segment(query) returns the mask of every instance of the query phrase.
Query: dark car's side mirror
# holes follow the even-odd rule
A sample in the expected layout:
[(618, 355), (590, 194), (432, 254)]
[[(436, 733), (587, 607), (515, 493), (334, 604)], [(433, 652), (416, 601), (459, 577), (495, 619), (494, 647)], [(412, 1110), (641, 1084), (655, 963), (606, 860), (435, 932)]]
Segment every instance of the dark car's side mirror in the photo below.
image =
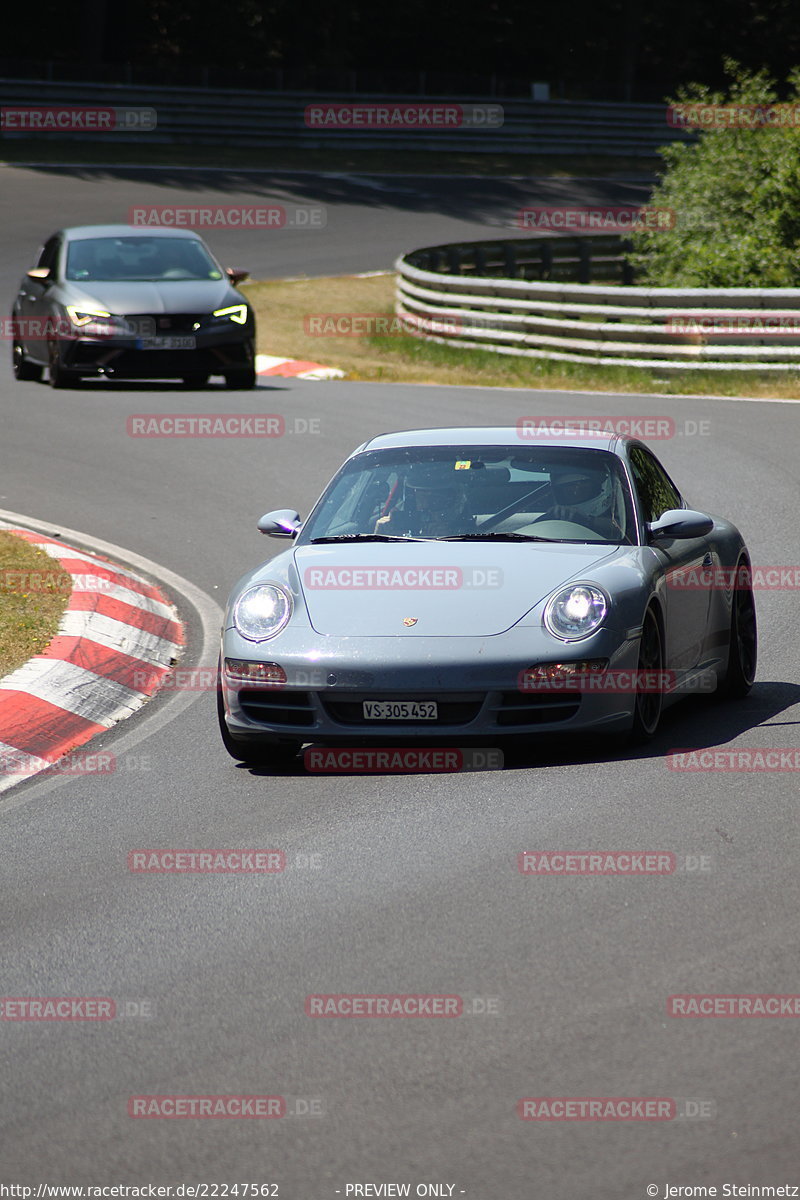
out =
[(303, 524), (297, 511), (286, 509), (272, 511), (264, 515), (258, 522), (259, 531), (269, 536), (281, 538), (293, 538), (299, 531)]
[(235, 286), (249, 278), (250, 273), (249, 271), (237, 268), (227, 267), (225, 270), (231, 285), (235, 287)]
[(649, 541), (654, 542), (665, 540), (688, 540), (707, 536), (714, 527), (714, 520), (707, 515), (694, 510), (682, 509), (667, 510), (656, 522), (648, 523), (646, 527)]
[(34, 281), (43, 282), (50, 280), (51, 276), (51, 269), (47, 267), (43, 267), (39, 268), (32, 268), (26, 272), (28, 278)]

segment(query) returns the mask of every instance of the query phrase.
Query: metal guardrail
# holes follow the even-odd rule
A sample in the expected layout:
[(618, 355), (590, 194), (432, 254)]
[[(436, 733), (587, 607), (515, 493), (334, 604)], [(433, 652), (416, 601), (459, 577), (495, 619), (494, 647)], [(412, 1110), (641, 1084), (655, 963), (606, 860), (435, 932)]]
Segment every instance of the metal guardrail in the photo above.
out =
[[(453, 104), (453, 97), (332, 94), (323, 96), (313, 92), (218, 91), (202, 88), (55, 82), (0, 79), (0, 105), (102, 105), (156, 108), (158, 126), (151, 132), (117, 131), (90, 134), (36, 133), (35, 138), (89, 138), (93, 141), (276, 147), (299, 147), (305, 149), (378, 149), (557, 155), (573, 154), (655, 156), (659, 147), (670, 142), (691, 140), (695, 134), (667, 125), (665, 106), (652, 104), (598, 103), (461, 96), (458, 104), (503, 104), (504, 122), (500, 128), (390, 129), (383, 131), (309, 128), (304, 119), (306, 106), (317, 103)], [(27, 135), (5, 132), (0, 143), (19, 137)]]
[[(612, 234), (580, 238), (544, 237), (430, 247), (410, 253), (397, 259), (396, 313), (408, 322), (410, 330), (431, 341), (511, 355), (603, 366), (628, 366), (683, 370), (792, 371), (800, 367), (800, 289), (716, 288), (661, 288), (630, 286), (631, 271), (622, 254), (627, 243)], [(711, 313), (720, 329), (708, 329)]]

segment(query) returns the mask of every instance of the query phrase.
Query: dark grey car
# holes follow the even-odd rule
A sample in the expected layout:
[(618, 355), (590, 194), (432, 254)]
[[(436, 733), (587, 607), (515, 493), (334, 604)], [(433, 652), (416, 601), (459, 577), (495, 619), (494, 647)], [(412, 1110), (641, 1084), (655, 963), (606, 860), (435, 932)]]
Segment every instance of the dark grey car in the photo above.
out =
[(255, 383), (255, 316), (249, 303), (235, 285), (247, 277), (247, 272), (221, 266), (198, 235), (191, 230), (107, 225), (74, 227), (54, 233), (41, 248), (35, 267), (27, 272), (13, 305), (13, 367), (17, 380), (39, 380), (46, 366), (52, 387), (68, 387), (83, 378), (102, 376), (125, 379), (181, 379), (187, 386), (202, 387), (212, 375), (222, 375), (229, 388), (252, 388)]

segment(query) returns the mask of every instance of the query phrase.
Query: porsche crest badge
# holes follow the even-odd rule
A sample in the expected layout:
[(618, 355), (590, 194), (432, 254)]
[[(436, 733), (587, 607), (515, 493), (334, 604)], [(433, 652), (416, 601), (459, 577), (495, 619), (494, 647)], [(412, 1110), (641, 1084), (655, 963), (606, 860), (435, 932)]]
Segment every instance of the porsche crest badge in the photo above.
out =
[(403, 622), (404, 626), (409, 627), (414, 626), (417, 622), (419, 618), (413, 617), (404, 617)]

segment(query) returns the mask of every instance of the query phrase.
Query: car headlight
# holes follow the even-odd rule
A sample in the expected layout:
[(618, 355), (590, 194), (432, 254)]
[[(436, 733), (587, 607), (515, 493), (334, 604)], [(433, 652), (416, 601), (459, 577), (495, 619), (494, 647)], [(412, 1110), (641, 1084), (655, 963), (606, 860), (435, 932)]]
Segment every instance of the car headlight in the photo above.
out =
[(258, 584), (247, 589), (238, 599), (233, 610), (233, 623), (237, 631), (247, 640), (258, 642), (272, 638), (286, 625), (292, 613), (292, 600), (290, 594), (280, 586), (275, 584)]
[(248, 310), (246, 304), (242, 304), (223, 308), (214, 311), (212, 315), (216, 318), (227, 318), (238, 324), (245, 324), (247, 320)]
[(599, 587), (587, 584), (576, 584), (564, 588), (551, 597), (546, 606), (544, 614), (544, 623), (550, 633), (561, 640), (576, 641), (589, 636), (601, 626), (609, 610), (609, 599)]
[(122, 324), (119, 320), (106, 310), (87, 308), (82, 308), (75, 306), (67, 306), (66, 311), (73, 326), (81, 329), (83, 334), (103, 336), (116, 331), (122, 328)]

